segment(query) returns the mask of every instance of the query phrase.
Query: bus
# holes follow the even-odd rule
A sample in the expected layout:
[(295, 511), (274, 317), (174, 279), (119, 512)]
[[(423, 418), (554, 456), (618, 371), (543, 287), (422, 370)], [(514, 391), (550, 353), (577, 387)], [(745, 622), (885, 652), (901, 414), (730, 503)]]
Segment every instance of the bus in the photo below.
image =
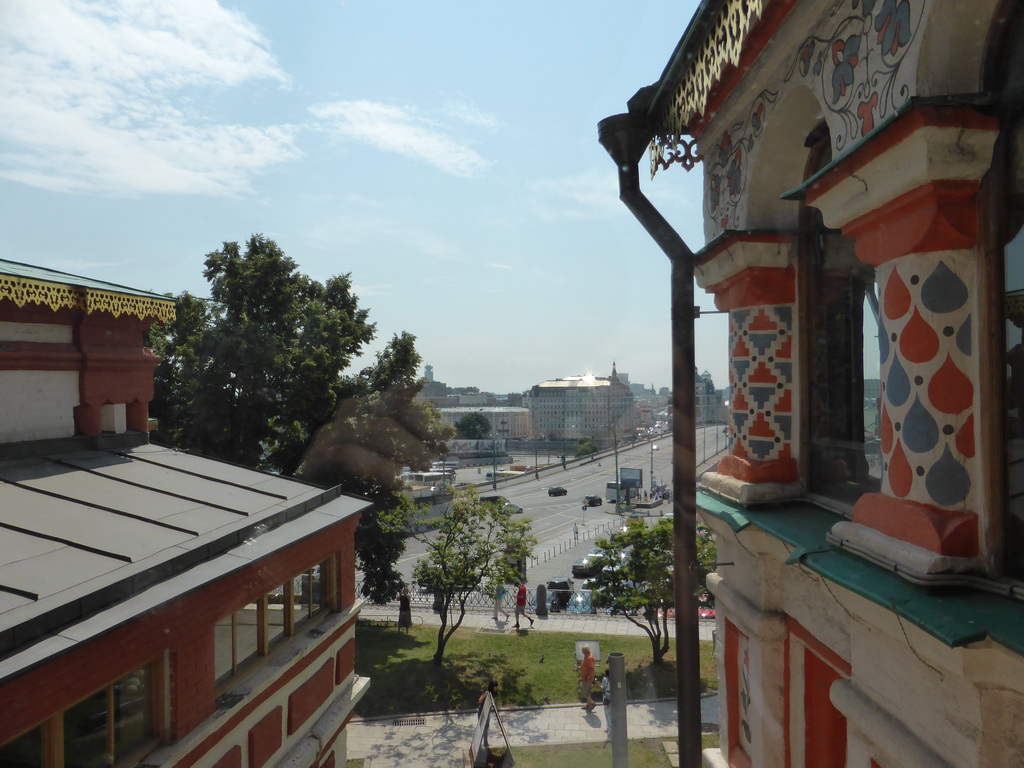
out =
[(437, 472), (453, 471), (458, 469), (461, 467), (461, 463), (459, 459), (445, 459), (447, 460), (433, 462), (430, 470)]
[(618, 499), (620, 484), (617, 482), (606, 482), (606, 500), (612, 502), (616, 502)]

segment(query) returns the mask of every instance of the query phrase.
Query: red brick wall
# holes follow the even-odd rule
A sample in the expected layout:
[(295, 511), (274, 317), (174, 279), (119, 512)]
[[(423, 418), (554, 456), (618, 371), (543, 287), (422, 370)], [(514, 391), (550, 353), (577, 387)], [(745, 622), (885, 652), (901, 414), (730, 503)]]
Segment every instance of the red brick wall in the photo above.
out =
[(297, 688), (288, 698), (288, 734), (293, 735), (327, 699), (331, 695), (334, 685), (334, 659), (329, 660), (308, 680)]
[(354, 671), (355, 649), (355, 643), (354, 638), (348, 641), (337, 653), (337, 663), (336, 667), (337, 671), (336, 683), (340, 684)]
[[(287, 549), (162, 606), (1, 686), (0, 701), (4, 702), (4, 717), (0, 719), (0, 745), (19, 735), (113, 681), (158, 658), (167, 648), (171, 650), (172, 681), (171, 692), (172, 740), (178, 740), (213, 713), (215, 705), (214, 660), (214, 626), (217, 620), (244, 606), (255, 597), (274, 588), (293, 575), (307, 569), (339, 551), (352, 552), (351, 541), (356, 521), (346, 520)], [(342, 557), (339, 570), (354, 582), (354, 560)]]
[(282, 729), (282, 707), (276, 707), (249, 731), (248, 738), (249, 757), (248, 768), (262, 768), (281, 746), (283, 742)]
[(236, 745), (229, 750), (221, 759), (214, 764), (213, 768), (241, 768), (242, 764), (241, 755), (241, 747)]

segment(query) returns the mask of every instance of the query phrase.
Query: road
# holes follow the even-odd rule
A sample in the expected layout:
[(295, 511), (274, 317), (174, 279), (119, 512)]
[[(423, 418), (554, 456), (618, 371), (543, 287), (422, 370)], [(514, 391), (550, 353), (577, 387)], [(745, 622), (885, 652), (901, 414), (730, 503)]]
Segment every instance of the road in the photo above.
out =
[[(500, 482), (496, 492), (488, 482), (477, 486), (482, 495), (500, 494), (523, 508), (523, 516), (531, 522), (532, 531), (538, 542), (527, 571), (527, 580), (531, 587), (557, 577), (569, 576), (572, 562), (589, 551), (595, 538), (608, 536), (619, 524), (614, 504), (604, 500), (601, 506), (584, 508), (583, 496), (596, 495), (605, 499), (606, 484), (614, 480), (616, 456), (603, 454), (598, 458), (577, 464), (570, 461), (567, 469), (555, 468), (542, 471), (538, 481), (532, 473), (516, 480)], [(672, 443), (670, 435), (628, 448), (619, 448), (618, 467), (642, 468), (644, 486), (650, 488), (651, 471), (657, 483), (671, 484)], [(724, 450), (726, 439), (720, 424), (697, 429), (697, 450), (698, 468), (714, 459), (718, 451)], [(425, 544), (410, 538), (406, 552), (397, 565), (405, 580), (411, 584), (413, 567), (425, 551)], [(489, 469), (467, 468), (458, 471), (457, 482), (478, 483)], [(568, 492), (566, 496), (549, 497), (547, 489), (552, 486), (563, 486)], [(658, 515), (671, 509), (671, 504), (665, 503), (651, 511)], [(579, 531), (578, 542), (573, 536), (574, 523)]]

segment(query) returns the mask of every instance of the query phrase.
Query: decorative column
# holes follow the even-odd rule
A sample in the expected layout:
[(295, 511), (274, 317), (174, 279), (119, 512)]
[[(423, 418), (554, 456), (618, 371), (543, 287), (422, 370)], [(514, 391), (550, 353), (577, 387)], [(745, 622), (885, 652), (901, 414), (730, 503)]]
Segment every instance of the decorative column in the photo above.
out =
[(729, 454), (721, 459), (716, 470), (703, 475), (704, 485), (722, 495), (744, 503), (757, 503), (798, 496), (800, 492), (795, 452), (796, 414), (794, 407), (795, 371), (794, 358), (796, 275), (792, 262), (793, 234), (774, 232), (743, 233), (726, 232), (707, 246), (696, 271), (698, 285), (715, 296), (716, 307), (730, 312), (730, 382), (732, 393), (728, 428), (733, 442)]
[(920, 107), (904, 114), (808, 186), (807, 203), (820, 209), (827, 224), (855, 239), (858, 259), (875, 266), (880, 302), (881, 419), (880, 432), (883, 463), (882, 492), (863, 495), (854, 506), (851, 523), (841, 523), (832, 530), (835, 538), (922, 572), (967, 569), (979, 553), (978, 480), (982, 475), (977, 452), (979, 394), (975, 384), (982, 375), (977, 351), (978, 257), (976, 250), (978, 227), (976, 196), (981, 176), (989, 167), (998, 123), (965, 107)]

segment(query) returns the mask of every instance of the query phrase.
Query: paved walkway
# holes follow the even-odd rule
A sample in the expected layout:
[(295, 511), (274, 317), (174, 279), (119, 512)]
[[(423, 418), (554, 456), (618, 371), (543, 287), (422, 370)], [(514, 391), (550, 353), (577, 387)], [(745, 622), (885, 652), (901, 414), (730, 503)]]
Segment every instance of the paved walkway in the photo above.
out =
[[(468, 759), (468, 750), (476, 723), (476, 711), (472, 710), (352, 720), (346, 728), (349, 758), (364, 758), (366, 768), (463, 766)], [(608, 740), (604, 707), (599, 706), (589, 714), (578, 703), (546, 706), (502, 709), (501, 720), (513, 750), (518, 746), (604, 742)], [(677, 735), (677, 705), (675, 699), (627, 704), (627, 731), (629, 739), (659, 738), (674, 741)], [(552, 614), (546, 618), (538, 618), (531, 631), (571, 632), (586, 640), (589, 631), (599, 641), (601, 635), (644, 635), (643, 631), (622, 618)], [(466, 616), (463, 627), (511, 629), (511, 623), (503, 620), (496, 624), (490, 613), (475, 612)], [(702, 698), (701, 718), (706, 730), (718, 729), (718, 695)], [(414, 610), (414, 623), (439, 626), (439, 618), (431, 612)], [(714, 622), (701, 622), (701, 639), (710, 640)], [(492, 730), (491, 743), (497, 745), (501, 740)], [(363, 614), (368, 618), (378, 615), (368, 608)]]

